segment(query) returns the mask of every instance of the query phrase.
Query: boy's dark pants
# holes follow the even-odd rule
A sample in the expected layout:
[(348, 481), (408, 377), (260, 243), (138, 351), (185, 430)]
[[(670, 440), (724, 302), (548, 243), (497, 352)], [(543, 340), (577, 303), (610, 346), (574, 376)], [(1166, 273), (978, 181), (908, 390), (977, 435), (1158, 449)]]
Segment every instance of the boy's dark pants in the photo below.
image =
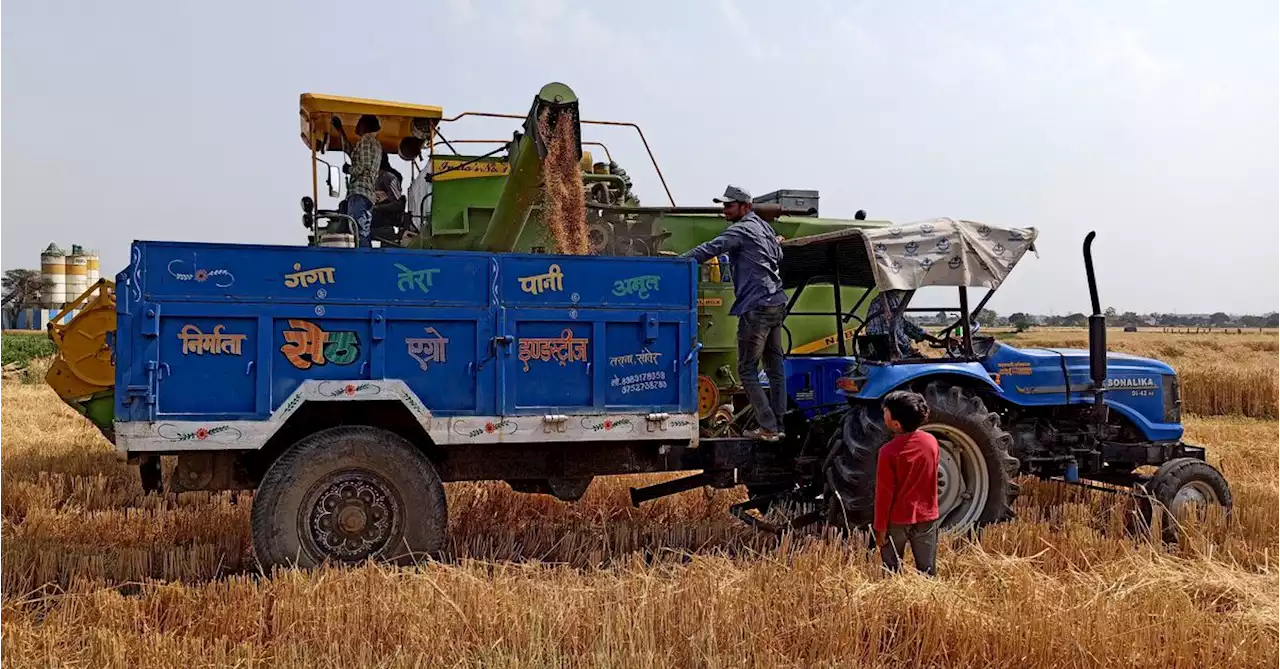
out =
[(935, 576), (938, 529), (939, 519), (907, 525), (888, 524), (885, 544), (879, 547), (884, 567), (895, 572), (899, 570), (905, 548), (909, 543), (916, 568), (929, 576)]

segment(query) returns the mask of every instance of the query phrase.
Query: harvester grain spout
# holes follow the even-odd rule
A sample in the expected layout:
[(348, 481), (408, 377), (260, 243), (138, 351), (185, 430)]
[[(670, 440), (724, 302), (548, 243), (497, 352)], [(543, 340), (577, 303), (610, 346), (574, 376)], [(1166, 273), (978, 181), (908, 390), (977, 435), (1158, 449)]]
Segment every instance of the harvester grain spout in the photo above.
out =
[[(546, 129), (553, 134), (560, 123), (571, 123), (573, 127), (575, 159), (582, 157), (580, 122), (577, 97), (567, 85), (554, 82), (544, 86), (535, 97), (525, 121), (523, 134), (517, 132), (510, 146), (510, 175), (502, 191), (489, 224), (481, 240), (481, 249), (493, 252), (509, 252), (514, 250), (531, 211), (538, 199), (543, 177), (543, 161), (547, 155), (552, 137), (544, 136), (540, 124), (543, 114), (547, 114)], [(580, 175), (574, 173), (573, 178), (580, 179)]]

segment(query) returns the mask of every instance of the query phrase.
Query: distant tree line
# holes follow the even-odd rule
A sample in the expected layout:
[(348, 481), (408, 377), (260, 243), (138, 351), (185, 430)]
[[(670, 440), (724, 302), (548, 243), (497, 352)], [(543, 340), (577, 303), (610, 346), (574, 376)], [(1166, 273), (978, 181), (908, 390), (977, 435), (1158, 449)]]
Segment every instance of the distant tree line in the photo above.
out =
[[(1119, 327), (1220, 328), (1280, 328), (1280, 313), (1272, 312), (1261, 315), (1236, 315), (1219, 312), (1208, 314), (1180, 314), (1156, 312), (1141, 314), (1132, 311), (1120, 312), (1109, 306), (1104, 312), (1110, 326)], [(1036, 326), (1055, 327), (1086, 327), (1088, 322), (1088, 315), (1079, 312), (1063, 315), (1043, 315), (1020, 312), (1015, 312), (1005, 317), (985, 308), (978, 314), (978, 322), (983, 326), (1013, 327), (1023, 330)], [(935, 320), (942, 321), (944, 314), (954, 320), (955, 316), (940, 313)]]

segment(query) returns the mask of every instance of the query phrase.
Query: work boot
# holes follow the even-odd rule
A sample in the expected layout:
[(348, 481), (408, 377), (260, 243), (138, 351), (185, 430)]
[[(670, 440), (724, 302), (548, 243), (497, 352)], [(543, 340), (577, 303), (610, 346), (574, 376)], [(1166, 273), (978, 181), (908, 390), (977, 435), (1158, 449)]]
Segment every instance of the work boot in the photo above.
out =
[(744, 431), (743, 436), (747, 438), (770, 442), (777, 442), (782, 438), (782, 433), (761, 429), (753, 429)]

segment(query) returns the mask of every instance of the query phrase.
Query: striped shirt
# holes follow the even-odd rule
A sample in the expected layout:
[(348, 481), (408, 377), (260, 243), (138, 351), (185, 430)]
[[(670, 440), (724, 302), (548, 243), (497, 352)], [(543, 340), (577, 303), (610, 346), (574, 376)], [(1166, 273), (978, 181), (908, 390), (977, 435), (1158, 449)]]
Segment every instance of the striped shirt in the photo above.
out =
[(901, 313), (897, 313), (907, 292), (900, 290), (890, 290), (879, 293), (872, 301), (868, 308), (865, 333), (869, 335), (892, 335), (899, 355), (905, 355), (911, 348), (912, 341), (920, 341), (926, 337), (925, 331)]
[(371, 203), (375, 201), (375, 185), (381, 165), (382, 149), (376, 137), (376, 133), (371, 132), (363, 135), (351, 151), (351, 167), (350, 172), (349, 195), (360, 195), (366, 197)]

